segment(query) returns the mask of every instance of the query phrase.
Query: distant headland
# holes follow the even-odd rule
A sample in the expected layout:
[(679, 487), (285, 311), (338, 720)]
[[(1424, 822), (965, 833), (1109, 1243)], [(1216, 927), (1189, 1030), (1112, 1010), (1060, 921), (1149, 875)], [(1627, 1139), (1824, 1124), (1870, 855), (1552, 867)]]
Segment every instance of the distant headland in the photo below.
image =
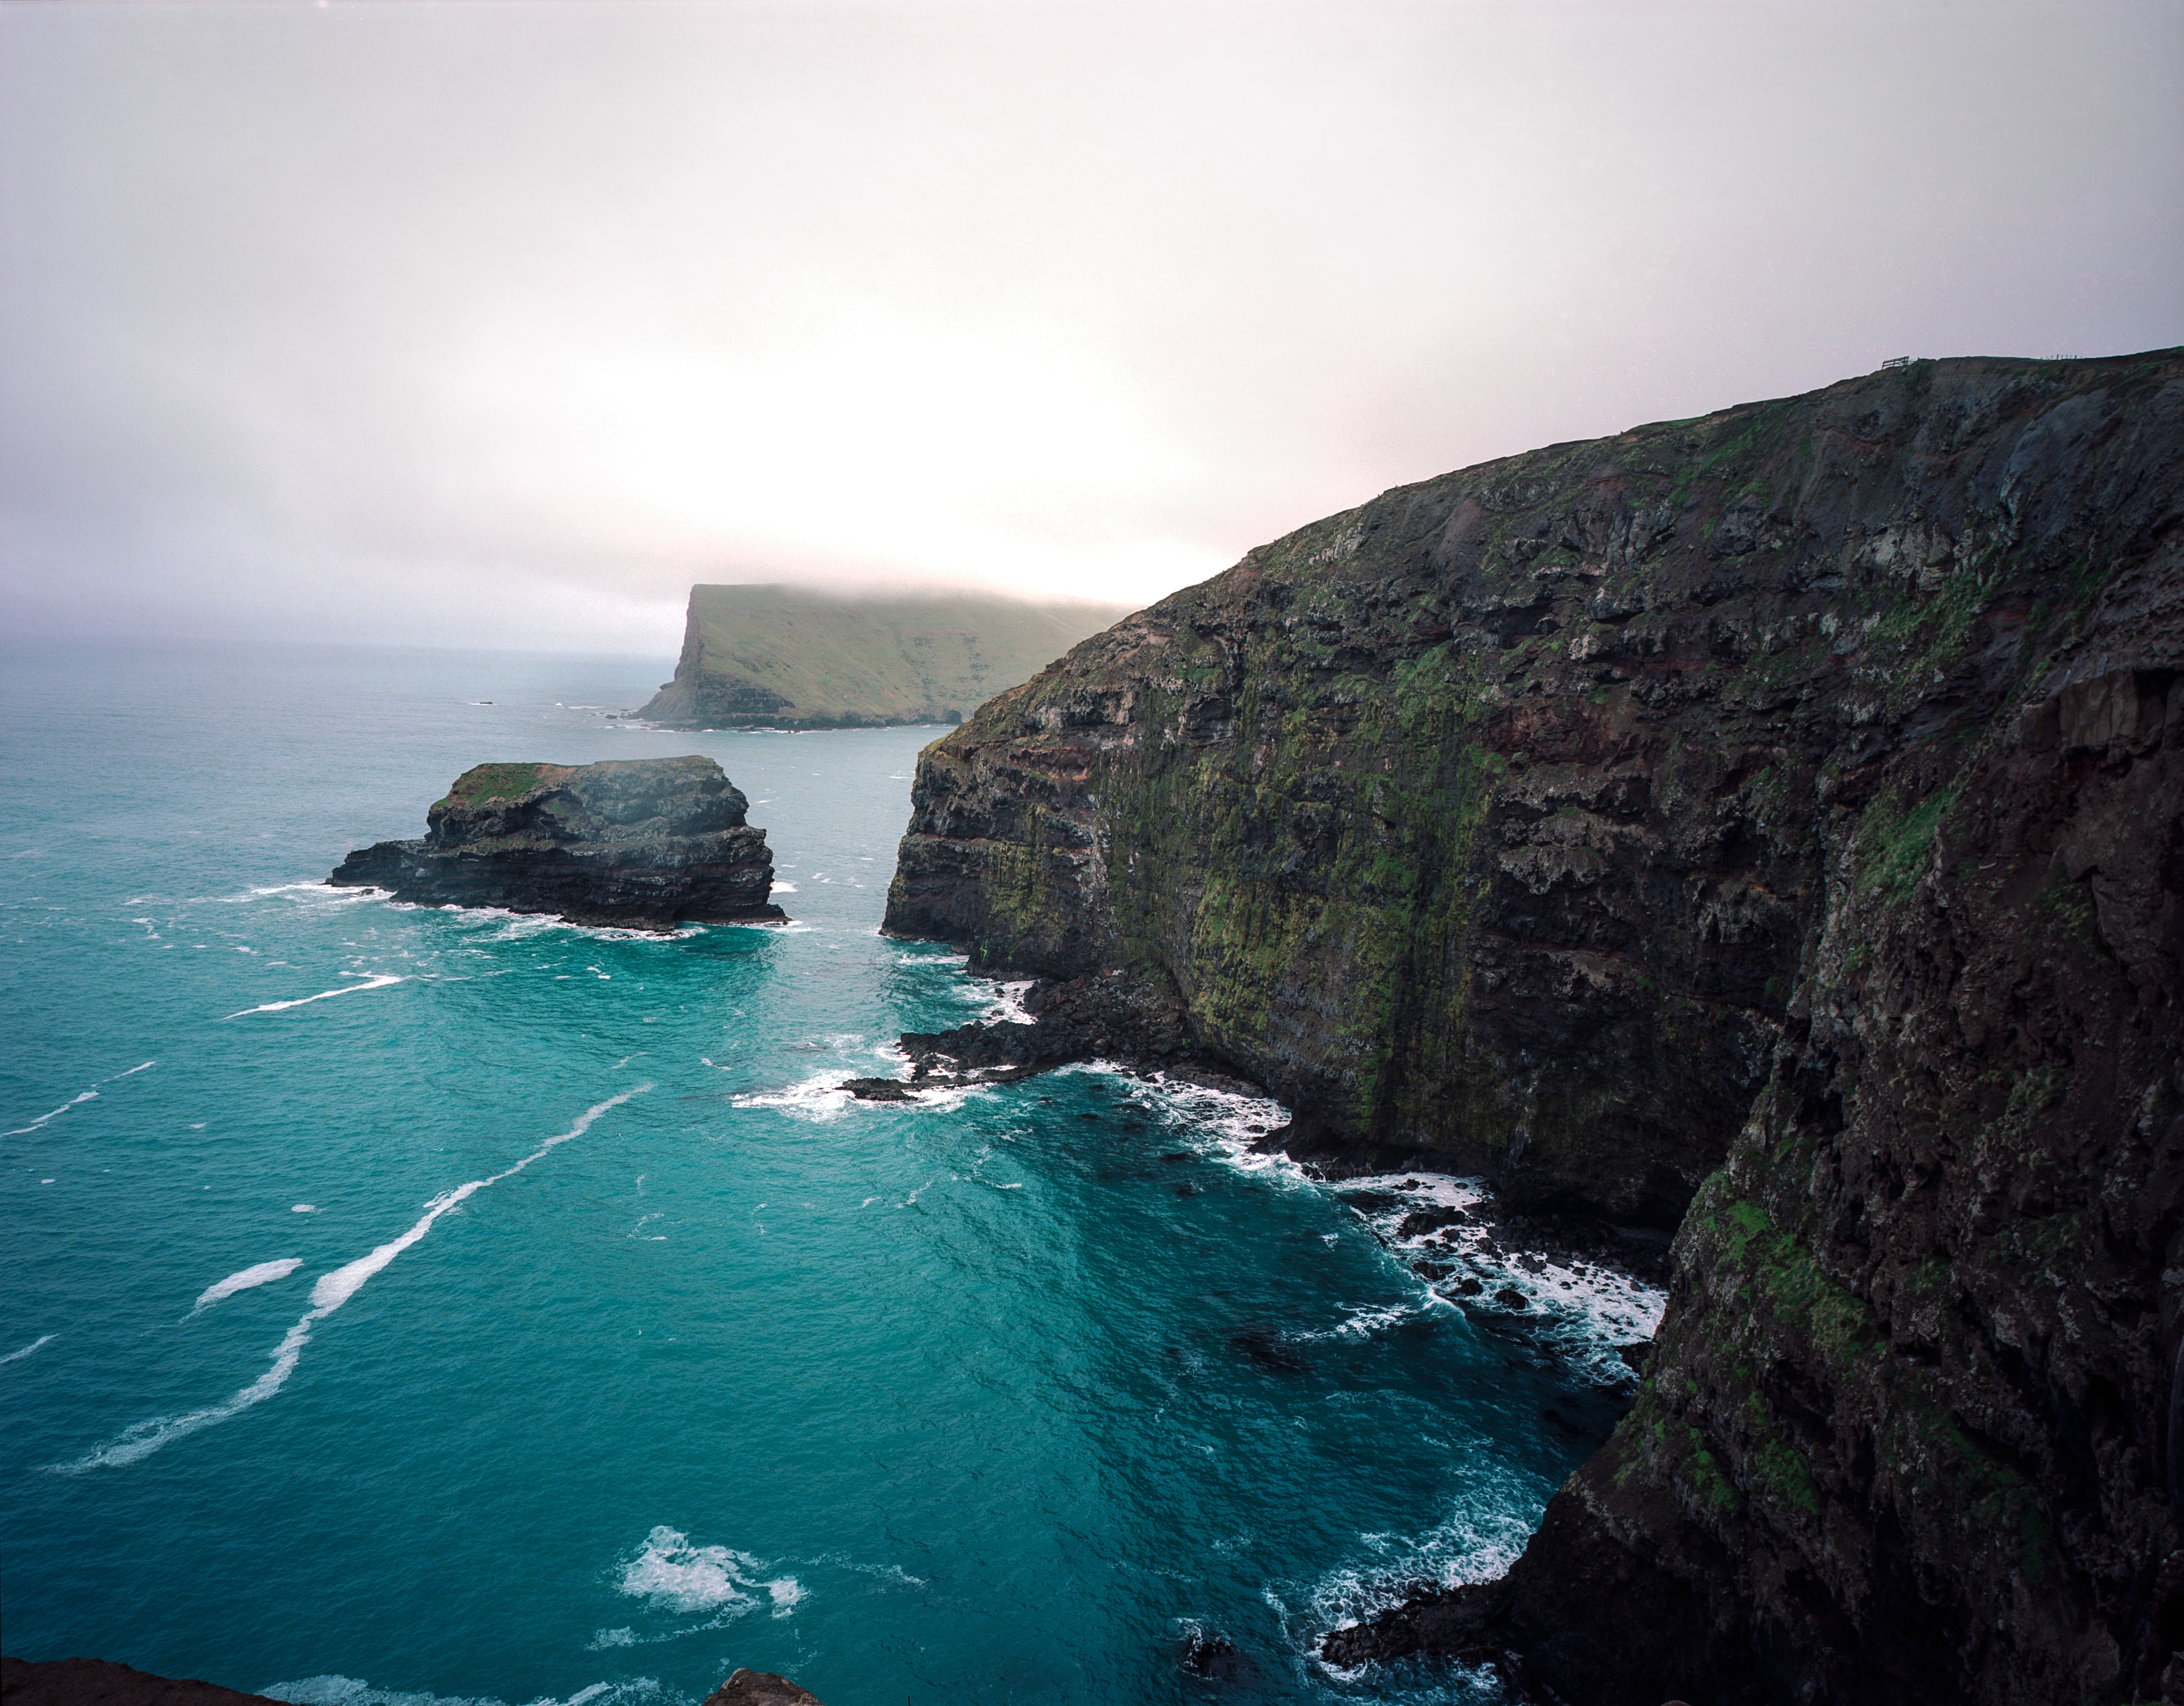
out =
[(638, 714), (648, 721), (679, 729), (757, 726), (806, 729), (961, 722), (992, 696), (1028, 679), (1071, 648), (1132, 613), (1130, 605), (1068, 601), (1034, 603), (977, 593), (842, 599), (782, 585), (700, 584), (692, 588), (684, 643), (674, 676)]

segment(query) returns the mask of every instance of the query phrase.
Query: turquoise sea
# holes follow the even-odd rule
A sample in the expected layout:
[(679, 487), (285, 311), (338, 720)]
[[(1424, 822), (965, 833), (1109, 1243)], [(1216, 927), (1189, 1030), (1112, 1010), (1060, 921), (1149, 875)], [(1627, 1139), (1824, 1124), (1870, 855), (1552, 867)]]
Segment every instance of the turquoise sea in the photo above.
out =
[[(1418, 1577), (1498, 1571), (1618, 1410), (1612, 1344), (1646, 1332), (1658, 1298), (1583, 1272), (1472, 1264), (1530, 1297), (1525, 1311), (1456, 1307), (1410, 1270), (1403, 1215), (1471, 1198), (1462, 1183), (1419, 1175), (1329, 1188), (1246, 1150), (1274, 1107), (1092, 1068), (916, 1105), (856, 1105), (829, 1085), (894, 1068), (891, 1039), (1010, 1005), (946, 949), (877, 934), (917, 750), (942, 730), (687, 735), (611, 723), (667, 675), (668, 661), (321, 649), (15, 652), (6, 658), (0, 856), (6, 1041), (0, 1084), (0, 1582), (9, 1653), (98, 1656), (307, 1703), (695, 1703), (738, 1665), (787, 1672), (826, 1702), (1477, 1699), (1489, 1685), (1447, 1670), (1338, 1676), (1310, 1659), (1311, 1639)], [(506, 915), (410, 908), (320, 881), (351, 846), (422, 831), (425, 806), (471, 762), (688, 753), (716, 757), (767, 830), (792, 926), (635, 936)], [(1233, 1641), (1250, 1674), (1217, 1686), (1178, 1668), (1192, 1631)]]

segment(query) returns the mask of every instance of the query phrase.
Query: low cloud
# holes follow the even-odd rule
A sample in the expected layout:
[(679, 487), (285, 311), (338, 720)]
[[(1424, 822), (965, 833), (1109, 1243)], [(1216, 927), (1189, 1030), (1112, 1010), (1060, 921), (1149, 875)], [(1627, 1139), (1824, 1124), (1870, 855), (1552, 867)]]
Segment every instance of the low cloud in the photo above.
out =
[(569, 5), (1, 8), (0, 534), (13, 626), (32, 633), (219, 633), (671, 651), (693, 579), (989, 585), (1034, 594), (1150, 599), (1315, 516), (1468, 461), (1825, 383), (1897, 354), (2100, 353), (2176, 342), (2184, 246), (2184, 50), (2175, 8), (1228, 6), (630, 6)]

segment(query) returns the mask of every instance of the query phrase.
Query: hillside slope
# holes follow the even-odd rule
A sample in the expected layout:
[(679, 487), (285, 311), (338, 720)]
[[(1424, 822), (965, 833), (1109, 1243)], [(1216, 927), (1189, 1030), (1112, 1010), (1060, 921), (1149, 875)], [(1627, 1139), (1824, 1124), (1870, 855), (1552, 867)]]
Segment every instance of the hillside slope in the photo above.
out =
[(1076, 643), (1128, 614), (1130, 606), (1072, 602), (1033, 603), (972, 594), (844, 599), (783, 586), (698, 584), (692, 588), (683, 647), (674, 677), (638, 714), (674, 728), (760, 725), (800, 728), (958, 722), (996, 693), (1021, 683)]
[(2150, 1698), (2184, 1631), (2175, 1347), (2184, 1323), (2184, 354), (2093, 361), (1947, 360), (1488, 464), (1395, 492), (1299, 532), (1088, 642), (923, 755), (887, 924), (967, 947), (977, 967), (1062, 978), (1107, 971), (1296, 1108), (1291, 1151), (1426, 1161), (1491, 1176), (1511, 1199), (1680, 1225), (1675, 1291), (1637, 1406), (1607, 1449), (1558, 1495), (1525, 1558), (1491, 1596), (1390, 1625), (1380, 1649), (1522, 1650), (1537, 1678), (1579, 1701)]

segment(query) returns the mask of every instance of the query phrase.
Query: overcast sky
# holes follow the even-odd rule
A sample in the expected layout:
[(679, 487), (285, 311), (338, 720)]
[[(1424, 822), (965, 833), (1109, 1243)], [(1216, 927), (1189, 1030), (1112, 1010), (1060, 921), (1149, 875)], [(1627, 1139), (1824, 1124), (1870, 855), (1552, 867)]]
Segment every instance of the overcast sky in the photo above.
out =
[(650, 0), (254, 0), (225, 5), (11, 0), (0, 9), (0, 537), (12, 633), (243, 635), (672, 652), (693, 579), (975, 583), (1034, 594), (1145, 601), (1223, 568), (1251, 546), (1396, 484), (1531, 447), (1818, 387), (1901, 354), (2109, 353), (2184, 343), (2184, 3), (650, 3)]

